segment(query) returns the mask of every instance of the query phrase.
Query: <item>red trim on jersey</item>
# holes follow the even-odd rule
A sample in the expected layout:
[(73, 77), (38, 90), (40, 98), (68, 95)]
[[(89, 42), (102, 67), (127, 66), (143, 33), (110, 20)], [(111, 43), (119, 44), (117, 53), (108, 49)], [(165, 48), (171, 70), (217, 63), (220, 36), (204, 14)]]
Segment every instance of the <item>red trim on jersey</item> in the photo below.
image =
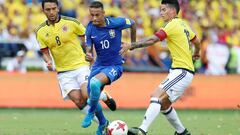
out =
[(194, 41), (196, 39), (196, 35), (195, 34), (194, 38), (193, 38), (189, 41)]
[(156, 35), (161, 41), (164, 40), (167, 36), (167, 35), (165, 31), (161, 29), (155, 33), (153, 34)]
[(41, 53), (42, 52), (48, 51), (48, 47), (40, 49)]
[(85, 35), (79, 35), (79, 37), (85, 37)]

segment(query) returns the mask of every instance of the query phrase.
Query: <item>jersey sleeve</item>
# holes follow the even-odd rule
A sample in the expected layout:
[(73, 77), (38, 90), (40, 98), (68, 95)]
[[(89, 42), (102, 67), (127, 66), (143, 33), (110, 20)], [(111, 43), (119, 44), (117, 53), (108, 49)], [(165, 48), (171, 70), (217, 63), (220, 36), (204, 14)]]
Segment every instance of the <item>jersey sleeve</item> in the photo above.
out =
[(117, 18), (116, 20), (116, 24), (119, 28), (121, 30), (128, 28), (130, 28), (135, 22), (133, 20), (126, 18)]
[(159, 41), (163, 41), (165, 39), (174, 32), (174, 24), (171, 22), (169, 22), (169, 23), (164, 26), (166, 27), (160, 28), (160, 30), (153, 34), (156, 36), (161, 40)]
[(40, 47), (40, 49), (44, 49), (49, 47), (46, 45), (45, 45), (44, 41), (39, 32), (36, 32), (36, 38), (38, 42), (38, 44)]
[(166, 26), (160, 29), (165, 32), (166, 36), (172, 36), (170, 35), (174, 33), (174, 28), (176, 25), (177, 24), (173, 21), (169, 22), (169, 23), (165, 25)]
[(93, 43), (91, 37), (91, 26), (89, 23), (86, 29), (85, 38), (85, 39), (86, 46), (91, 46)]
[(80, 36), (84, 36), (85, 34), (86, 29), (85, 28), (80, 22), (76, 22), (78, 23), (74, 23), (75, 31), (76, 34)]
[(187, 29), (189, 33), (189, 39), (192, 40), (196, 37), (196, 35), (191, 28), (187, 25)]

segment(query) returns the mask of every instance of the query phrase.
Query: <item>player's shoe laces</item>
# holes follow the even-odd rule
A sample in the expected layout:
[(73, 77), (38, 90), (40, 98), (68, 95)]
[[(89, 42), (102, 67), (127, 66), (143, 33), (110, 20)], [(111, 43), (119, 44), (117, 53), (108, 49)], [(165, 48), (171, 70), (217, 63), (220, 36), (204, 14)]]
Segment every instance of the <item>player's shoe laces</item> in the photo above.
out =
[(191, 135), (191, 133), (186, 129), (185, 128), (184, 132), (179, 134), (180, 133), (175, 132), (174, 135)]
[(107, 135), (107, 128), (109, 124), (109, 121), (106, 121), (105, 124), (101, 125), (98, 126), (96, 133), (96, 135)]
[(91, 122), (94, 117), (94, 113), (87, 113), (83, 121), (82, 120), (82, 125), (80, 125), (84, 128), (86, 128), (91, 125)]
[(136, 127), (133, 127), (128, 129), (128, 134), (126, 135), (146, 135), (147, 133), (140, 128)]
[(115, 100), (105, 91), (103, 91), (106, 95), (107, 96), (107, 100), (104, 101), (103, 99), (103, 101), (108, 107), (110, 110), (115, 111), (117, 107), (116, 104)]

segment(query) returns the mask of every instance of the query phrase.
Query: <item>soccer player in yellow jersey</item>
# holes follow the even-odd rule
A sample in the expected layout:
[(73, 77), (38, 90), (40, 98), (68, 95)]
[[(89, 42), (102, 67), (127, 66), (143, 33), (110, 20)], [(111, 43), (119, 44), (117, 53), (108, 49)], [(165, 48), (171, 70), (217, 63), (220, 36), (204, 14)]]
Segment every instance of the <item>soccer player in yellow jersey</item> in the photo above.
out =
[[(87, 80), (90, 73), (89, 67), (89, 63), (85, 59), (85, 54), (82, 48), (79, 36), (84, 42), (85, 31), (85, 27), (76, 19), (59, 15), (59, 8), (57, 0), (42, 0), (42, 6), (43, 10), (48, 20), (41, 24), (37, 30), (36, 28), (36, 37), (40, 45), (41, 51), (43, 54), (43, 58), (47, 65), (47, 68), (51, 71), (55, 70), (53, 64), (55, 64), (57, 75), (62, 96), (65, 99), (71, 99), (76, 105), (83, 113), (87, 113), (89, 107), (86, 102), (88, 97), (87, 90)], [(115, 110), (116, 106), (115, 102), (104, 90), (100, 97), (107, 105), (111, 110)]]
[[(176, 131), (173, 135), (190, 135), (190, 132), (184, 127), (179, 118), (175, 110), (171, 105), (178, 100), (185, 90), (191, 83), (194, 75), (194, 71), (193, 60), (198, 59), (200, 55), (200, 42), (194, 33), (190, 28), (184, 21), (177, 17), (178, 13), (180, 9), (179, 4), (177, 0), (162, 0), (160, 10), (160, 14), (164, 21), (165, 21), (166, 25), (153, 35), (141, 41), (129, 44), (122, 44), (122, 49), (119, 53), (125, 53), (128, 49), (132, 50), (136, 48), (145, 47), (152, 45), (157, 42), (166, 39), (168, 48), (169, 48), (172, 58), (172, 66), (168, 75), (165, 80), (161, 82), (161, 83), (157, 88), (151, 95), (150, 104), (145, 114), (144, 119), (139, 127), (135, 128), (130, 128), (127, 135), (146, 135), (149, 127), (158, 115), (160, 111), (165, 115), (167, 119)], [(190, 45), (193, 43), (195, 47), (193, 54), (192, 54)]]

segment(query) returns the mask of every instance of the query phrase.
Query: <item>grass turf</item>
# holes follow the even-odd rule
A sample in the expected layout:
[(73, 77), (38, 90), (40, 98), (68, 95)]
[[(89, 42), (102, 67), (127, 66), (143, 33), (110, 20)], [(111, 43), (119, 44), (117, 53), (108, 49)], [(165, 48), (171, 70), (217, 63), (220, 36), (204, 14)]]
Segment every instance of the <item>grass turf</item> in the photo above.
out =
[[(94, 135), (97, 125), (93, 122), (91, 126), (85, 129), (81, 127), (81, 122), (84, 116), (83, 114), (76, 109), (0, 109), (0, 135)], [(194, 135), (240, 135), (240, 110), (177, 110), (179, 116), (183, 123), (189, 130)], [(117, 110), (116, 112), (112, 112), (108, 110), (104, 110), (105, 115), (109, 118), (110, 121), (118, 119), (125, 121), (129, 127), (135, 126), (139, 126), (142, 120), (145, 110)], [(161, 113), (158, 118), (152, 125), (149, 130), (149, 135), (173, 135), (174, 130), (167, 121)]]

